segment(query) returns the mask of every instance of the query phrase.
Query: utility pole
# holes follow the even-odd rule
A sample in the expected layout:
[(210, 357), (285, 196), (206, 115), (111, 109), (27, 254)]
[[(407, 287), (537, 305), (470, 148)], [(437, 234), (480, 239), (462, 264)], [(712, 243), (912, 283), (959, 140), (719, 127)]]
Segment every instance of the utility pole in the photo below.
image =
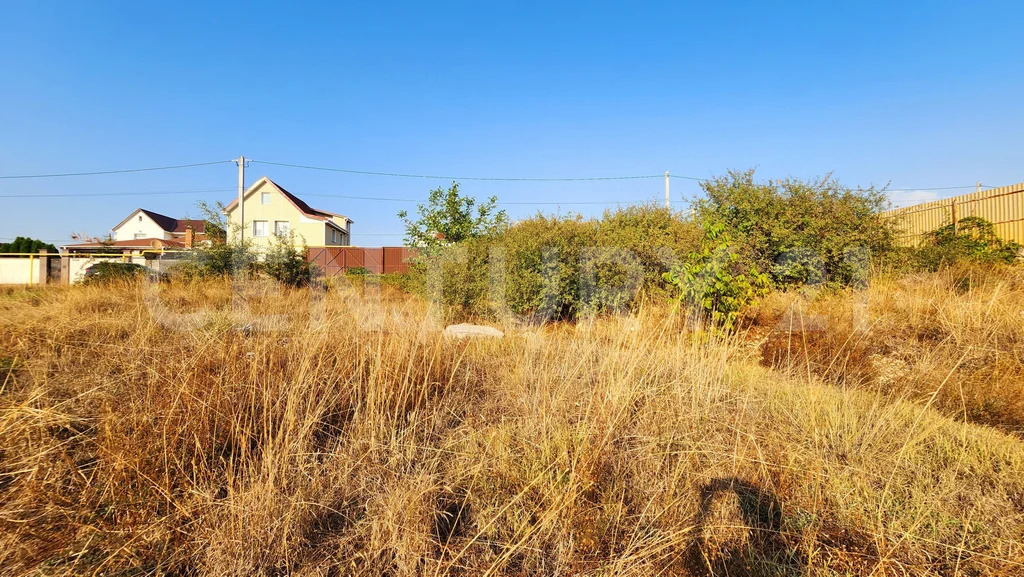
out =
[(976, 185), (976, 192), (981, 192), (982, 184), (979, 180)]
[[(238, 159), (234, 160), (238, 167), (238, 198), (240, 221), (240, 244), (244, 239), (245, 224), (244, 215), (244, 197), (245, 167), (248, 160), (241, 154)], [(230, 227), (230, 222), (228, 222), (228, 226)]]
[(669, 171), (665, 171), (665, 209), (671, 209), (670, 200), (670, 176)]

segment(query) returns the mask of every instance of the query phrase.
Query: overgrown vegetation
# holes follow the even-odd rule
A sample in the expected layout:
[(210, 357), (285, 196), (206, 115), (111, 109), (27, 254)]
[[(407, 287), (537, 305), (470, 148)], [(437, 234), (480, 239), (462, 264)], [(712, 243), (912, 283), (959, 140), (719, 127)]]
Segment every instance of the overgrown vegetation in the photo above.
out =
[(585, 219), (577, 215), (537, 215), (445, 249), (420, 262), (413, 273), (422, 292), (438, 296), (447, 304), (474, 315), (497, 318), (512, 315), (536, 322), (547, 320), (572, 320), (584, 315), (631, 310), (645, 296), (661, 303), (671, 294), (661, 276), (698, 246), (701, 232), (695, 223), (672, 211), (652, 205), (610, 209), (599, 219)]
[(770, 276), (776, 286), (783, 287), (807, 284), (841, 286), (859, 283), (864, 258), (883, 259), (894, 249), (894, 226), (881, 215), (888, 202), (883, 189), (850, 189), (828, 176), (817, 183), (792, 179), (772, 182), (755, 180), (754, 170), (744, 172), (734, 172), (702, 183), (705, 196), (694, 204), (695, 213), (702, 222), (719, 223), (740, 248), (741, 261)]
[[(661, 308), (508, 334), (503, 340), (445, 341), (424, 302), (384, 290), (380, 302), (341, 287), (328, 293), (318, 314), (306, 289), (267, 294), (249, 301), (253, 315), (290, 314), (283, 332), (241, 331), (230, 310), (231, 284), (226, 280), (164, 286), (158, 297), (172, 312), (206, 314), (204, 322), (176, 332), (150, 314), (144, 291), (75, 287), (37, 291), (28, 307), (20, 291), (0, 297), (0, 357), (18, 360), (0, 387), (0, 566), (5, 574), (370, 575), (521, 575), (525, 574), (708, 575), (1014, 575), (1024, 557), (1024, 443), (1020, 438), (940, 415), (926, 397), (829, 387), (803, 372), (758, 367), (743, 336), (696, 338), (680, 318)], [(931, 336), (949, 349), (928, 356), (934, 364), (975, 354), (1002, 341), (1008, 352), (1024, 330), (1024, 317), (998, 313), (1019, 306), (1020, 285), (980, 287), (960, 306), (946, 280), (924, 276), (918, 285), (893, 284), (868, 330), (882, 341), (901, 330), (931, 334), (946, 313), (952, 337)], [(995, 296), (999, 304), (987, 314), (984, 304)]]

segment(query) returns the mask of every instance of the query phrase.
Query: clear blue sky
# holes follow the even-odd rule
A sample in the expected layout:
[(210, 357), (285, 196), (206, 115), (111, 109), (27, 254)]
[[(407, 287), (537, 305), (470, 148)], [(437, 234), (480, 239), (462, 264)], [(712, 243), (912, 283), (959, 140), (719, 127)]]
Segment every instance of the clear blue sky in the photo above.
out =
[[(832, 172), (847, 185), (891, 184), (895, 189), (1023, 182), (1024, 8), (1017, 2), (863, 2), (601, 3), (449, 3), (323, 2), (299, 8), (268, 3), (2, 2), (0, 46), (0, 175), (73, 172), (183, 164), (227, 159), (243, 154), (253, 159), (374, 171), (498, 177), (585, 177), (663, 173), (704, 177), (756, 166), (762, 178), (812, 177)], [(197, 199), (230, 201), (237, 177), (233, 164), (126, 175), (0, 181), (0, 195), (220, 190), (206, 193), (26, 199), (0, 198), (0, 239), (26, 235), (61, 242), (73, 231), (102, 234), (139, 206), (177, 217), (196, 214)], [(403, 231), (394, 212), (415, 205), (312, 196), (331, 195), (419, 198), (446, 181), (358, 176), (252, 164), (247, 183), (265, 174), (318, 207), (353, 217), (356, 244), (398, 244)], [(624, 181), (555, 183), (464, 181), (464, 192), (511, 202), (563, 202), (562, 210), (596, 214), (602, 207), (573, 202), (661, 198), (661, 179)], [(672, 197), (681, 202), (698, 191), (695, 181), (674, 180)], [(508, 205), (512, 216), (560, 210), (557, 205)], [(896, 200), (951, 195), (961, 191), (894, 193)]]

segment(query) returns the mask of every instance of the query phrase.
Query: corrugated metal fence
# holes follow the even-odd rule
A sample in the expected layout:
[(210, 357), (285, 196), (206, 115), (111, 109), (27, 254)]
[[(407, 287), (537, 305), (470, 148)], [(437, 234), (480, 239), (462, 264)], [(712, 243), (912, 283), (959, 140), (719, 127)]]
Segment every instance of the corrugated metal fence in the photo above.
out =
[(375, 248), (353, 247), (308, 247), (307, 259), (318, 267), (328, 276), (343, 274), (346, 270), (354, 268), (364, 268), (372, 274), (385, 274), (405, 272), (409, 269), (410, 260), (414, 255), (414, 250), (407, 247), (387, 247)]
[(995, 232), (1002, 239), (1024, 243), (1024, 183), (1012, 185), (906, 207), (889, 211), (883, 214), (897, 219), (901, 231), (899, 239), (901, 244), (910, 246), (918, 244), (924, 234), (967, 217), (981, 217), (993, 223)]

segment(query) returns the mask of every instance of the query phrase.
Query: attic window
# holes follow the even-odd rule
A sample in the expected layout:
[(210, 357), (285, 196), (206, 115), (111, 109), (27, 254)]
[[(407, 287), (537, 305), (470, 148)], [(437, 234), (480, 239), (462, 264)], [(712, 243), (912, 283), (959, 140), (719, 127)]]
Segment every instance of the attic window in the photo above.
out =
[(137, 220), (141, 222), (143, 217), (141, 216), (143, 215), (139, 215)]
[(267, 192), (265, 192), (261, 194), (261, 202), (263, 205), (267, 205), (271, 203), (271, 194)]

